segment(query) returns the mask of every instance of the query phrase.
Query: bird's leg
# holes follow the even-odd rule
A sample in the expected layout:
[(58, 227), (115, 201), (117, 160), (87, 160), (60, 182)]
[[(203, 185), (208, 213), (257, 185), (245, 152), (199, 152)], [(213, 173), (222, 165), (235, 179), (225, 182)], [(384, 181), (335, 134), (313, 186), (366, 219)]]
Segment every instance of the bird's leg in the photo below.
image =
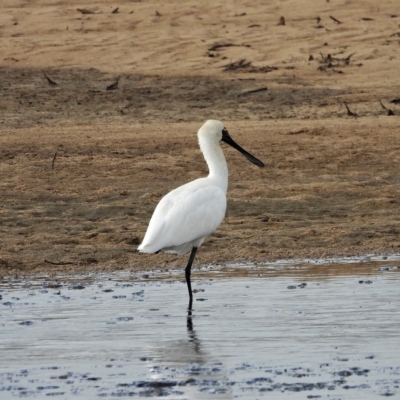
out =
[(193, 247), (190, 255), (188, 263), (185, 269), (185, 274), (189, 295), (189, 310), (193, 309), (192, 308), (193, 295), (192, 294), (191, 282), (190, 278), (191, 274), (191, 268), (197, 251), (197, 247)]

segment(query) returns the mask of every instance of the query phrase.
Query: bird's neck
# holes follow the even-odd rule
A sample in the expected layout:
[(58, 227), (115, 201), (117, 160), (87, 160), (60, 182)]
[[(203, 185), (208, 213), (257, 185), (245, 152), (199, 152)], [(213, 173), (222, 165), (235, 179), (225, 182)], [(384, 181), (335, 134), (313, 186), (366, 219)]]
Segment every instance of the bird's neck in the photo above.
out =
[(199, 138), (199, 143), (205, 159), (209, 169), (209, 173), (208, 178), (213, 179), (218, 186), (226, 193), (228, 186), (228, 169), (226, 161), (222, 150), (219, 144), (211, 143), (209, 141)]

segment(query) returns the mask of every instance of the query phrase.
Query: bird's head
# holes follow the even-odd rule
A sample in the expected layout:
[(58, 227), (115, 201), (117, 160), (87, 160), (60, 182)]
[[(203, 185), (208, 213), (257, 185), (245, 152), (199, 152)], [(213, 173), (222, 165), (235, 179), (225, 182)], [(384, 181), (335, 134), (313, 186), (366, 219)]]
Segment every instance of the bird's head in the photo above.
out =
[(215, 120), (207, 120), (199, 130), (198, 132), (198, 136), (201, 137), (205, 138), (210, 141), (217, 142), (221, 141), (223, 136), (224, 125), (221, 121)]
[(204, 139), (208, 142), (218, 143), (219, 141), (223, 141), (233, 147), (240, 152), (251, 162), (256, 165), (260, 167), (264, 167), (264, 164), (260, 160), (253, 156), (236, 143), (231, 137), (228, 131), (224, 126), (223, 122), (216, 120), (207, 120), (199, 130), (198, 132), (198, 136), (200, 140)]

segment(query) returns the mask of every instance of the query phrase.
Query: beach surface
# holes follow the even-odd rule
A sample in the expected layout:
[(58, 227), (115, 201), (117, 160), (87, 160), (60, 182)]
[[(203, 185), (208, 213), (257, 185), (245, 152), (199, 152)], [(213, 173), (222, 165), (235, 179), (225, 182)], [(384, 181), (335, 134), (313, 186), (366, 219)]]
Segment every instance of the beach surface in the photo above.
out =
[(187, 258), (170, 255), (143, 255), (136, 252), (157, 202), (173, 188), (207, 174), (207, 168), (197, 144), (196, 132), (206, 119), (221, 119), (235, 141), (265, 163), (265, 169), (257, 168), (228, 146), (223, 145), (230, 172), (227, 216), (218, 230), (205, 241), (196, 258), (196, 265), (252, 262), (257, 263), (271, 260), (398, 253), (400, 248), (399, 175), (400, 55), (400, 15), (397, 1), (379, 2), (367, 0), (316, 2), (293, 0), (263, 3), (226, 1), (121, 1), (112, 5), (104, 1), (9, 1), (4, 1), (0, 21), (0, 177), (0, 275), (51, 274), (125, 269), (135, 271), (158, 268), (183, 268)]

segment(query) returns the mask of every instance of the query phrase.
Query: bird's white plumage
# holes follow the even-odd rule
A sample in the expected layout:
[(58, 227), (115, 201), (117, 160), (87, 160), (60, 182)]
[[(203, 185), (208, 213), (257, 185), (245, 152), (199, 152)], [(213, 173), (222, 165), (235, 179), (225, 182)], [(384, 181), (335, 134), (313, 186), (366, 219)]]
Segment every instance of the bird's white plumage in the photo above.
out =
[(226, 199), (225, 194), (219, 187), (210, 185), (206, 177), (189, 183), (178, 188), (167, 194), (159, 203), (152, 217), (144, 239), (139, 249), (144, 252), (153, 253), (161, 250), (179, 254), (184, 254), (191, 250), (193, 246), (199, 247), (205, 238), (213, 232), (221, 223), (225, 215), (226, 207)]
[(143, 241), (137, 250), (147, 253), (154, 253), (160, 251), (182, 254), (189, 252), (194, 247), (199, 247), (207, 236), (211, 234), (221, 223), (226, 213), (226, 193), (228, 182), (228, 171), (224, 155), (219, 143), (222, 136), (223, 124), (219, 121), (209, 120), (198, 131), (199, 144), (210, 170), (208, 177), (195, 180), (177, 188), (166, 195), (158, 204), (153, 214)]

